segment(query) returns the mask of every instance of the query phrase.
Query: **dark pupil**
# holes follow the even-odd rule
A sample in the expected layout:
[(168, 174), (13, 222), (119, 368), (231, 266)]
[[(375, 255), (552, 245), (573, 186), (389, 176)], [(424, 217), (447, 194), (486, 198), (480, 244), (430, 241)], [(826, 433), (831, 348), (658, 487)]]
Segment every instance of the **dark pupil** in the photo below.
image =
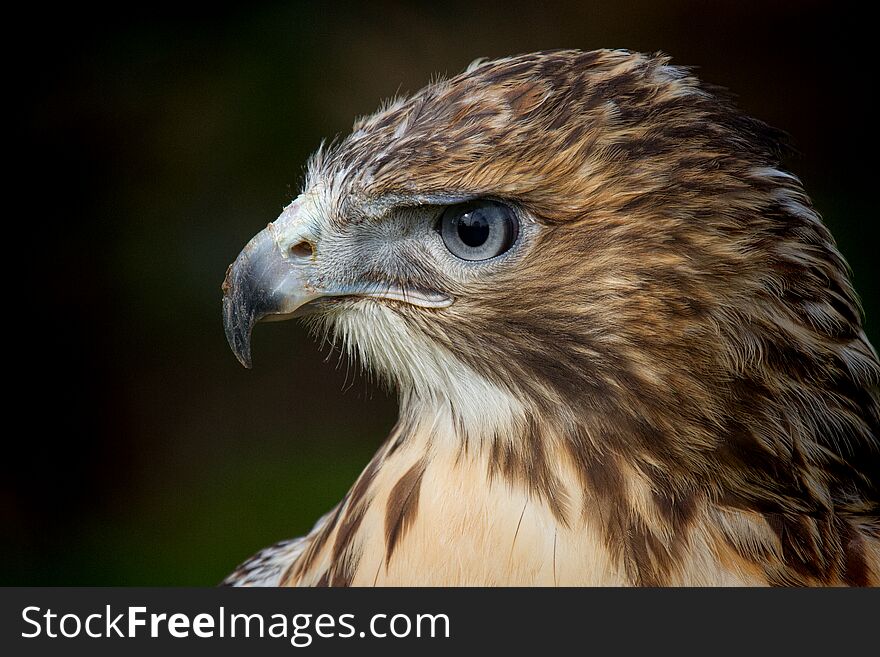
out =
[(478, 247), (484, 244), (489, 237), (490, 227), (488, 222), (480, 211), (476, 210), (463, 215), (459, 218), (457, 228), (459, 236), (464, 244), (471, 247)]

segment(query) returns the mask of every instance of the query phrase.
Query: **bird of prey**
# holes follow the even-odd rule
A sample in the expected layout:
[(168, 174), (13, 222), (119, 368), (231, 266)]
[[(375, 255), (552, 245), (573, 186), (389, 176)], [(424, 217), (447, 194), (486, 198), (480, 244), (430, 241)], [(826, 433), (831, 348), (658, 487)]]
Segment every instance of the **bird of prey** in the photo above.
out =
[(880, 575), (880, 363), (863, 330), (861, 310), (844, 261), (797, 177), (780, 166), (785, 150), (782, 134), (742, 114), (724, 94), (663, 56), (613, 50), (537, 53), (472, 64), (465, 72), (393, 101), (355, 123), (350, 135), (318, 150), (309, 163), (301, 194), (245, 247), (226, 274), (223, 303), (226, 338), (243, 365), (251, 365), (250, 335), (255, 322), (301, 317), (397, 390), (401, 414), (394, 430), (344, 497), (306, 536), (281, 543), (244, 562), (225, 582), (236, 585), (358, 586), (367, 585), (878, 585)]

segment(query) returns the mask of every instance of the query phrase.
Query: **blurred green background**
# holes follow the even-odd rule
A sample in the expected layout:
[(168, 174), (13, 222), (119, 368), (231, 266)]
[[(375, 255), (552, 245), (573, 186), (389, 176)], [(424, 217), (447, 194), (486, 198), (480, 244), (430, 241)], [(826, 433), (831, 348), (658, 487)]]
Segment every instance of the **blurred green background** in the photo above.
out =
[(6, 138), (24, 143), (8, 179), (17, 209), (7, 217), (8, 250), (25, 259), (7, 272), (6, 283), (24, 297), (25, 309), (7, 306), (9, 423), (23, 428), (8, 432), (0, 497), (0, 520), (7, 534), (0, 550), (0, 584), (204, 585), (216, 583), (244, 558), (273, 541), (301, 534), (339, 499), (389, 430), (395, 417), (394, 400), (371, 386), (335, 354), (321, 353), (302, 327), (291, 323), (260, 327), (255, 334), (255, 370), (244, 371), (226, 347), (220, 317), (220, 284), (226, 268), (244, 244), (295, 196), (306, 158), (323, 138), (346, 132), (354, 119), (398, 91), (415, 91), (436, 74), (455, 74), (476, 58), (552, 48), (622, 47), (670, 53), (678, 63), (696, 66), (703, 79), (732, 89), (747, 112), (789, 132), (799, 152), (787, 165), (802, 177), (851, 264), (875, 344), (878, 340), (877, 225), (868, 209), (872, 169), (862, 164), (872, 145), (868, 39), (846, 22), (847, 10), (812, 2), (676, 2), (432, 3), (371, 2), (361, 6), (311, 2), (246, 3), (239, 6), (154, 4), (138, 9), (40, 6), (7, 26), (22, 42), (7, 62), (13, 119)]

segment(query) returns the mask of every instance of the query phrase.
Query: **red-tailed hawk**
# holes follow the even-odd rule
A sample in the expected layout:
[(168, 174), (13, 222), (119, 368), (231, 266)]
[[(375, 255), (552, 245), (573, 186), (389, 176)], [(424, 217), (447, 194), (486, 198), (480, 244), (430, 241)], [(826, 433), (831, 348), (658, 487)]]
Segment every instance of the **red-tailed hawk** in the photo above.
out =
[(778, 133), (738, 112), (729, 101), (666, 58), (619, 51), (551, 51), (474, 64), (458, 76), (434, 83), (356, 122), (351, 134), (312, 157), (301, 195), (247, 245), (226, 274), (223, 306), (227, 338), (241, 362), (250, 365), (250, 333), (255, 322), (303, 316), (318, 333), (329, 335), (399, 392), (400, 416), (394, 431), (340, 503), (305, 536), (270, 548), (243, 564), (226, 583), (275, 585), (866, 585), (880, 582), (880, 363), (866, 336), (846, 265), (797, 178), (781, 168)]

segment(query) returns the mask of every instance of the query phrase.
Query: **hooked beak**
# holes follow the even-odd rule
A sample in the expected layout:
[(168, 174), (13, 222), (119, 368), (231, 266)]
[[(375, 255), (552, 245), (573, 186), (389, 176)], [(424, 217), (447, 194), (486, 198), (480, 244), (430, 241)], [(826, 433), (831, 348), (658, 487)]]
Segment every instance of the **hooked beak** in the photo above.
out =
[(224, 295), (222, 304), (225, 334), (232, 350), (243, 366), (250, 368), (252, 363), (250, 342), (253, 327), (257, 322), (273, 318), (277, 320), (287, 319), (299, 308), (322, 295), (309, 281), (314, 269), (312, 250), (303, 246), (310, 243), (303, 240), (299, 249), (282, 248), (285, 240), (279, 240), (278, 230), (273, 222), (265, 229), (252, 238), (227, 271), (222, 290)]
[(278, 220), (252, 238), (227, 271), (222, 287), (223, 295), (222, 307), (225, 333), (231, 349), (244, 367), (251, 368), (251, 334), (254, 325), (261, 321), (281, 321), (305, 314), (304, 306), (310, 302), (323, 297), (360, 297), (390, 299), (425, 308), (443, 308), (452, 304), (451, 297), (438, 292), (403, 288), (397, 285), (353, 281), (346, 283), (330, 280), (332, 276), (321, 275), (318, 269), (318, 246), (294, 211), (295, 202)]

